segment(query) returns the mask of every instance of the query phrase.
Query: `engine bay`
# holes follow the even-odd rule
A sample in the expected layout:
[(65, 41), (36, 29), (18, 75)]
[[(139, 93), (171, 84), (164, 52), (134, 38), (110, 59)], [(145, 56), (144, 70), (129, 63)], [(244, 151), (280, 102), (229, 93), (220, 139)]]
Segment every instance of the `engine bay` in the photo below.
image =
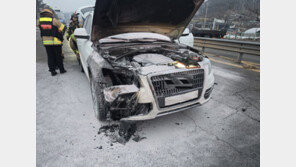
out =
[(138, 69), (142, 67), (155, 66), (171, 66), (177, 68), (184, 68), (189, 69), (196, 68), (200, 68), (199, 62), (203, 60), (203, 56), (197, 51), (192, 51), (185, 48), (180, 48), (179, 44), (178, 46), (172, 45), (144, 45), (141, 47), (137, 46), (137, 47), (132, 46), (128, 47), (111, 48), (105, 49), (101, 48), (100, 52), (103, 57), (114, 67), (126, 67)]

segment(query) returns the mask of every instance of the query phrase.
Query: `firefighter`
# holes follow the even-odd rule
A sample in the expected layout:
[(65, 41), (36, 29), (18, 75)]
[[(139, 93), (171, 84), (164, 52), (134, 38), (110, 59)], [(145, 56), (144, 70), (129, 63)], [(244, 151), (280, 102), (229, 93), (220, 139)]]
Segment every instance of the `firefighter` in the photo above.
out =
[(79, 51), (78, 50), (76, 39), (74, 35), (74, 32), (76, 28), (78, 28), (82, 27), (79, 23), (78, 19), (78, 15), (74, 13), (73, 15), (72, 13), (71, 19), (71, 23), (70, 21), (69, 27), (67, 31), (66, 38), (67, 36), (67, 40), (69, 40), (70, 46), (73, 51), (76, 55), (78, 62), (80, 63)]
[(66, 71), (64, 68), (62, 56), (62, 48), (63, 36), (65, 32), (65, 27), (59, 20), (54, 17), (54, 13), (49, 9), (43, 9), (40, 14), (39, 25), (40, 30), (43, 43), (46, 49), (47, 54), (49, 71), (50, 71), (52, 76), (54, 76), (58, 74), (55, 70), (56, 67), (58, 67), (60, 71), (60, 73), (65, 73)]

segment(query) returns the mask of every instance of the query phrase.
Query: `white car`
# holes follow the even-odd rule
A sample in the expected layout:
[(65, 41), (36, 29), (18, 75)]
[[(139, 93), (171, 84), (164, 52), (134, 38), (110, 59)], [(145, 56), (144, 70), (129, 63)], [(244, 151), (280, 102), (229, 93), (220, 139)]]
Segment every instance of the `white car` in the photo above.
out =
[[(187, 24), (188, 24), (204, 0), (174, 0), (171, 4), (166, 4), (156, 1), (138, 0), (137, 3), (128, 3), (128, 0), (120, 0), (118, 4), (100, 3), (97, 1), (94, 13), (89, 13), (86, 17), (84, 26), (75, 30), (74, 34), (76, 37), (79, 51), (81, 55), (81, 63), (86, 75), (90, 82), (94, 106), (95, 116), (100, 120), (105, 120), (108, 116), (114, 120), (129, 121), (147, 120), (199, 106), (209, 101), (214, 85), (214, 77), (211, 68), (210, 60), (194, 48), (179, 43), (174, 41), (180, 37)], [(149, 10), (144, 10), (146, 6), (150, 6)], [(180, 8), (185, 11), (180, 13)]]

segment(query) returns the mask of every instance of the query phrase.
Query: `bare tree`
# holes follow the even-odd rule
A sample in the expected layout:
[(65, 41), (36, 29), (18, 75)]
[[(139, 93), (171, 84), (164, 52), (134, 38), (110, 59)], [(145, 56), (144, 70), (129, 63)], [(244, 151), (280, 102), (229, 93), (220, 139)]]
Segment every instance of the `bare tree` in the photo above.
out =
[(255, 16), (257, 21), (260, 21), (260, 0), (244, 0), (249, 2), (250, 3), (245, 3), (244, 6), (247, 11), (251, 14)]

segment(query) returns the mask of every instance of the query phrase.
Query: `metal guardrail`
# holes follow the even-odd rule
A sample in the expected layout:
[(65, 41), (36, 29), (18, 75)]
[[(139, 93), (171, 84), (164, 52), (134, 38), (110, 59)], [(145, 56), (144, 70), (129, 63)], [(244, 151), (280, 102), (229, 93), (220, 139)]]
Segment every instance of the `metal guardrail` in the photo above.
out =
[(234, 40), (218, 39), (207, 38), (199, 37), (195, 37), (194, 40), (194, 46), (200, 48), (203, 53), (205, 52), (205, 48), (209, 48), (214, 49), (228, 51), (238, 53), (238, 56), (236, 62), (241, 63), (241, 62), (243, 55), (244, 54), (248, 54), (253, 55), (260, 56), (260, 43), (258, 42), (254, 42), (238, 41)]

